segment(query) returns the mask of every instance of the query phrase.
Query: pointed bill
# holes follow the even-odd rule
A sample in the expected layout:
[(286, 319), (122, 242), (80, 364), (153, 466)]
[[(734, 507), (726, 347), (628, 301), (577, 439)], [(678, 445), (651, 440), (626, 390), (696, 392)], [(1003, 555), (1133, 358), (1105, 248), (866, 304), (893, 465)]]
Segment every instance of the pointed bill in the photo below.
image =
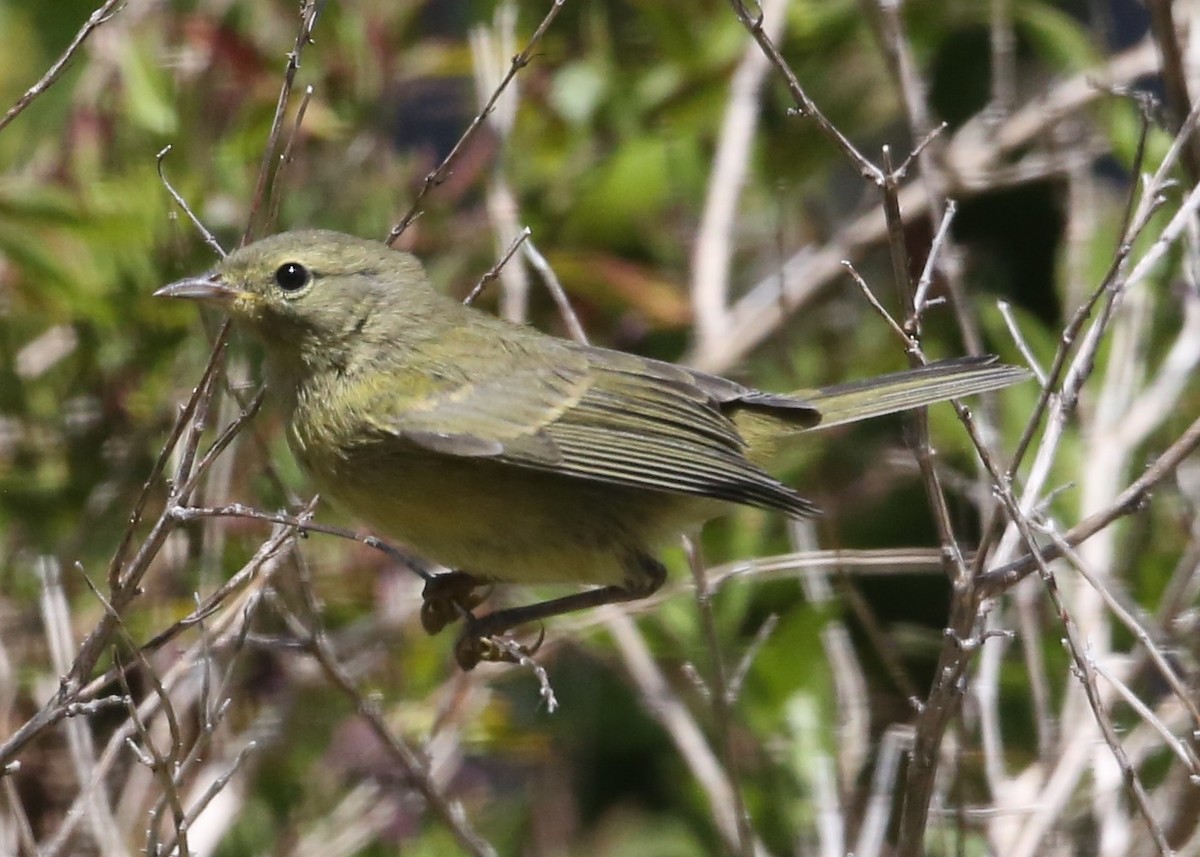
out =
[(239, 290), (221, 282), (217, 274), (211, 272), (206, 274), (177, 281), (161, 288), (154, 292), (154, 296), (186, 299), (219, 304), (228, 304), (241, 294)]

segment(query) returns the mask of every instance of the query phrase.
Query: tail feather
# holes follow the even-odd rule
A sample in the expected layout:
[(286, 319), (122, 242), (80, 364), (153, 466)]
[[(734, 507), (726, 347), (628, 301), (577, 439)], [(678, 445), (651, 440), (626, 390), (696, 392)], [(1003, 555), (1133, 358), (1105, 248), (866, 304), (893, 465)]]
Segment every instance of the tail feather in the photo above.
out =
[(822, 429), (924, 406), (946, 400), (1003, 388), (1030, 378), (1030, 372), (1020, 367), (998, 363), (995, 356), (948, 359), (912, 369), (847, 383), (810, 390), (801, 390), (791, 394), (816, 408), (822, 417), (816, 429)]

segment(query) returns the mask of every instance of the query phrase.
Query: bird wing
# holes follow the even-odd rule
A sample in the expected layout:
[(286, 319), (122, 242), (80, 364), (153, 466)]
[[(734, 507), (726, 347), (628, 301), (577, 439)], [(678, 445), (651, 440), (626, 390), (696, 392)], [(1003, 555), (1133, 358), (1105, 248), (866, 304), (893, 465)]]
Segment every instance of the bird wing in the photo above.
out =
[(686, 494), (781, 510), (795, 517), (814, 513), (813, 505), (745, 458), (745, 443), (722, 409), (735, 407), (786, 409), (802, 424), (811, 425), (819, 419), (813, 409), (798, 401), (750, 390), (731, 381), (623, 353), (563, 343), (549, 355), (541, 349), (523, 360), (521, 348), (508, 349), (507, 359), (448, 382), (442, 381), (435, 392), (393, 407), (371, 410), (386, 414), (381, 429), (429, 451), (453, 456), (489, 458), (514, 465), (620, 486)]

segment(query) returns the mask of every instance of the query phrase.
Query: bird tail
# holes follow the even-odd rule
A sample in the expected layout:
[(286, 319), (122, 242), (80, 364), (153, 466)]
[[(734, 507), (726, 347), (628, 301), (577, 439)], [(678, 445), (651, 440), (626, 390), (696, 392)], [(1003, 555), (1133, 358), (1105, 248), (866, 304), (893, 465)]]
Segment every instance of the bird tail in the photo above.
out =
[(947, 359), (916, 368), (866, 379), (809, 390), (799, 390), (789, 395), (813, 405), (821, 415), (821, 421), (813, 428), (822, 429), (872, 418), (928, 405), (941, 401), (1004, 388), (1029, 378), (1030, 374), (1025, 368), (998, 363), (996, 356), (989, 356)]

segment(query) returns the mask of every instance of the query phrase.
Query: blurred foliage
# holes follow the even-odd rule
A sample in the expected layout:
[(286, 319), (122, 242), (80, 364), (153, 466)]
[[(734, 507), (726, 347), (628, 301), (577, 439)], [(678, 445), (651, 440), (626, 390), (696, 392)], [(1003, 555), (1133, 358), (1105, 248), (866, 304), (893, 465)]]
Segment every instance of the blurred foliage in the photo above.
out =
[[(245, 229), (286, 59), (297, 30), (296, 2), (191, 2), (128, 4), (96, 33), (65, 76), (0, 135), (0, 615), (5, 630), (36, 635), (36, 557), (48, 554), (101, 578), (145, 477), (209, 349), (192, 310), (151, 299), (156, 286), (209, 265), (212, 255), (170, 200), (156, 174), (155, 153), (178, 190), (227, 248)], [(747, 43), (744, 31), (720, 0), (569, 1), (517, 83), (521, 102), (509, 140), (485, 128), (400, 242), (425, 258), (438, 285), (464, 295), (497, 256), (482, 189), (494, 171), (507, 178), (537, 244), (551, 260), (593, 341), (676, 360), (689, 343), (688, 263), (732, 72)], [(515, 669), (495, 681), (476, 719), (454, 789), (503, 854), (686, 855), (722, 852), (704, 796), (621, 668), (607, 637), (588, 631), (548, 656), (550, 677), (564, 708), (551, 717), (538, 707), (532, 679)], [(328, 3), (303, 56), (287, 128), (305, 85), (315, 90), (286, 169), (276, 229), (315, 225), (382, 239), (477, 110), (467, 30), (491, 21), (493, 3), (443, 0), (394, 4)], [(716, 601), (717, 630), (735, 662), (768, 615), (781, 620), (750, 668), (734, 725), (748, 801), (760, 834), (776, 854), (812, 840), (810, 747), (837, 741), (833, 683), (819, 638), (833, 608), (809, 603), (795, 580), (727, 585)], [(368, 778), (398, 807), (382, 843), (359, 853), (445, 854), (455, 847), (375, 765), (343, 699), (311, 677), (297, 680), (284, 651), (242, 665), (238, 716), (248, 722), (268, 702), (284, 714), (221, 855), (265, 853), (329, 810), (348, 785)], [(736, 288), (746, 288), (804, 242), (823, 239), (874, 199), (813, 124), (789, 115), (786, 89), (769, 84), (737, 229)], [(411, 609), (417, 598), (408, 573), (353, 545), (312, 537), (308, 549), (332, 629), (362, 642), (371, 657), (365, 685), (388, 701), (397, 728), (416, 739), (428, 735), (451, 662), (447, 639), (427, 639), (411, 621), (390, 625), (380, 605), (399, 592)], [(968, 200), (957, 223), (973, 287), (1012, 300), (1033, 352), (1048, 361), (1075, 295), (1062, 284), (1063, 188), (1050, 181)], [(815, 527), (832, 547), (934, 545), (936, 536), (913, 468), (884, 460), (903, 440), (900, 420), (886, 420), (816, 438), (795, 453), (788, 476), (829, 513)], [(818, 105), (870, 156), (885, 142), (902, 152), (912, 143), (865, 5), (849, 0), (792, 1), (782, 50)], [(839, 284), (734, 372), (770, 389), (825, 383), (902, 367), (903, 353), (851, 284)], [(987, 3), (923, 0), (904, 4), (908, 34), (938, 113), (955, 125), (983, 109), (988, 98)], [(262, 527), (234, 521), (184, 527), (154, 574), (130, 630), (147, 635), (192, 607), (192, 593), (235, 570), (262, 539)], [(94, 0), (5, 0), (0, 5), (0, 105), (13, 103), (72, 38)], [(1106, 48), (1074, 4), (1016, 0), (1022, 88), (1088, 67)], [(856, 581), (882, 623), (910, 631), (900, 656), (917, 688), (926, 688), (947, 598), (941, 576)], [(257, 420), (214, 504), (239, 500), (273, 509), (305, 490), (269, 410)], [(640, 622), (682, 697), (707, 710), (678, 667), (707, 661), (694, 603), (676, 597)], [(789, 550), (784, 522), (747, 510), (709, 527), (703, 548), (711, 564)], [(1101, 215), (1117, 227), (1137, 121), (1132, 106), (1113, 102), (1097, 114), (1116, 152)], [(882, 668), (870, 676), (875, 735), (907, 715), (902, 694)], [(1142, 547), (1137, 596), (1152, 597), (1170, 572), (1174, 546), (1160, 541)], [(946, 467), (970, 462), (970, 448), (949, 411), (932, 415), (935, 441)], [(1006, 392), (998, 429), (1014, 438), (1037, 395), (1031, 386)], [(80, 634), (101, 614), (78, 575), (65, 573)], [(979, 300), (988, 346), (1018, 360), (999, 318)], [(951, 325), (933, 321), (927, 348), (942, 355), (962, 350)], [(561, 333), (551, 300), (535, 288), (531, 322)], [(530, 33), (549, 3), (522, 0), (517, 39)], [(1113, 241), (1100, 235), (1084, 284), (1098, 283)], [(873, 284), (887, 284), (889, 267), (882, 251), (859, 266)], [(217, 569), (196, 561), (218, 537), (228, 540)], [(1005, 739), (1033, 751), (1028, 722)], [(968, 534), (975, 528), (967, 501), (954, 504)], [(252, 362), (236, 357), (240, 380), (253, 377)], [(1012, 696), (1022, 698), (1021, 674), (1013, 667)], [(1070, 482), (1069, 450), (1059, 482)]]

